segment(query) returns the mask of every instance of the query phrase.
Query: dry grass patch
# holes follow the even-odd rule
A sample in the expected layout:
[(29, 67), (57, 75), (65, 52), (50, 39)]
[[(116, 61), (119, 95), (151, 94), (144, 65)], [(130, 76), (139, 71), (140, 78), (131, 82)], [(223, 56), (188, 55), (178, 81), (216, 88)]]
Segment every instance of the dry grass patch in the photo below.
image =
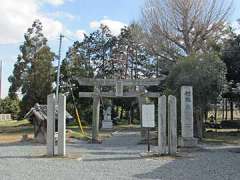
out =
[(236, 130), (231, 131), (227, 130), (225, 132), (222, 128), (221, 131), (215, 132), (208, 132), (205, 134), (205, 138), (203, 140), (204, 143), (215, 144), (221, 144), (240, 145), (240, 132)]

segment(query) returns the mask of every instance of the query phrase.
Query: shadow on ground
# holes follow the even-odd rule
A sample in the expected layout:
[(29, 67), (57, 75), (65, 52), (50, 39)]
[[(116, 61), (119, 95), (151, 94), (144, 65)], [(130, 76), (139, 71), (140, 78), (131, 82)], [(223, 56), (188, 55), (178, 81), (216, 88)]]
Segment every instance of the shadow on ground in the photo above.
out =
[(235, 153), (240, 153), (240, 148), (227, 148), (223, 149), (219, 149), (209, 150), (198, 151), (192, 154), (191, 156), (182, 158), (178, 158), (163, 165), (149, 172), (139, 174), (135, 174), (134, 177), (138, 179), (162, 179), (166, 180), (170, 179), (187, 180), (194, 180), (209, 179), (213, 180), (226, 179), (240, 179), (240, 175), (239, 158), (236, 158), (237, 154)]

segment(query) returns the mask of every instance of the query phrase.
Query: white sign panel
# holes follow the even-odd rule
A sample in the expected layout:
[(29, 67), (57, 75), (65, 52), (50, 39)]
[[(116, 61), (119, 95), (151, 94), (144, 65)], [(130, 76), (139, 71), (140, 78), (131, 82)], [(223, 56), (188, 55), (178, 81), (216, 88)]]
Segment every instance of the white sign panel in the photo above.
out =
[(142, 105), (142, 126), (144, 127), (148, 127), (150, 128), (155, 127), (155, 108), (154, 104), (150, 105), (144, 104), (146, 105)]

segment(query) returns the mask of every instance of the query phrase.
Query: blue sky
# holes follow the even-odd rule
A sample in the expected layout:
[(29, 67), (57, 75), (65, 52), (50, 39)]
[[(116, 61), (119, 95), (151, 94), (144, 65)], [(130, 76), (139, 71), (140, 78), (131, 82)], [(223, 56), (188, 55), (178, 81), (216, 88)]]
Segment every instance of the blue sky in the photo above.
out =
[[(34, 19), (39, 18), (43, 23), (45, 35), (49, 38), (49, 44), (53, 51), (57, 53), (58, 45), (58, 35), (62, 33), (71, 39), (79, 40), (83, 37), (83, 33), (87, 33), (93, 31), (102, 23), (109, 25), (111, 30), (115, 34), (119, 33), (119, 29), (134, 20), (138, 20), (140, 13), (140, 9), (144, 2), (144, 0), (20, 0), (0, 0), (1, 5), (0, 10), (0, 59), (3, 60), (3, 72), (2, 93), (2, 97), (7, 97), (9, 85), (7, 78), (11, 75), (16, 58), (19, 51), (19, 46), (23, 41), (23, 36), (29, 26), (30, 27)], [(240, 0), (234, 0), (234, 10), (229, 18), (229, 22), (234, 23), (240, 16), (239, 10), (240, 8)], [(72, 41), (66, 38), (63, 43), (63, 51), (62, 55), (64, 56), (66, 50), (72, 43)]]

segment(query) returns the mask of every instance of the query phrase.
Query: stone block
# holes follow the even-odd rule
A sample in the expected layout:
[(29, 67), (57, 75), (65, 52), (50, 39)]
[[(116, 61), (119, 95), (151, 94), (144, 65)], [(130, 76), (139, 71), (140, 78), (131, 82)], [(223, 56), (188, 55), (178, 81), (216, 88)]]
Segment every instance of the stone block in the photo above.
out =
[(112, 129), (113, 128), (113, 124), (112, 121), (103, 120), (102, 123), (102, 129)]
[(179, 137), (179, 143), (178, 143), (180, 147), (188, 147), (186, 148), (196, 147), (198, 143), (198, 139), (196, 138), (187, 138)]

